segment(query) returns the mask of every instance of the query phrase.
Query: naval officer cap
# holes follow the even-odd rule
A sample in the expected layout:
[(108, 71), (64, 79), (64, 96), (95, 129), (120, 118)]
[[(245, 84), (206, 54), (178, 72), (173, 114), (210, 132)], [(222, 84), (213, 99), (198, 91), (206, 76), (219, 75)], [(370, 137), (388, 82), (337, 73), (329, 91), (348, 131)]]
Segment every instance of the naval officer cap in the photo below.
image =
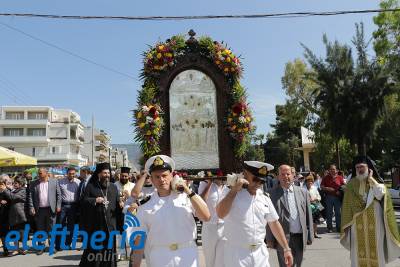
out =
[(174, 160), (170, 157), (165, 155), (157, 155), (148, 159), (145, 164), (145, 170), (152, 174), (153, 171), (162, 170), (168, 170), (172, 173), (175, 169), (175, 164)]
[(264, 181), (266, 181), (268, 172), (274, 169), (274, 168), (275, 167), (270, 164), (258, 161), (244, 161), (244, 169), (245, 169), (257, 177)]

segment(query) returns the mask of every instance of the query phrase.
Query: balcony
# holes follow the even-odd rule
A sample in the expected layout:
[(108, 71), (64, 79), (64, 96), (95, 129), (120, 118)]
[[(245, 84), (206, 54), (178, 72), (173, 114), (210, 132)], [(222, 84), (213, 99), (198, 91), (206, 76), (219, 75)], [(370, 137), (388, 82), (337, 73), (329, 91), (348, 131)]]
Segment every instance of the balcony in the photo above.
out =
[(5, 120), (0, 120), (0, 125), (5, 126), (42, 126), (46, 127), (49, 123), (47, 119), (38, 119), (40, 120), (34, 119), (27, 119), (22, 120), (12, 119), (3, 119)]
[(16, 144), (20, 143), (29, 144), (33, 143), (34, 144), (42, 143), (47, 144), (51, 141), (50, 140), (47, 136), (0, 136), (0, 143), (5, 143)]

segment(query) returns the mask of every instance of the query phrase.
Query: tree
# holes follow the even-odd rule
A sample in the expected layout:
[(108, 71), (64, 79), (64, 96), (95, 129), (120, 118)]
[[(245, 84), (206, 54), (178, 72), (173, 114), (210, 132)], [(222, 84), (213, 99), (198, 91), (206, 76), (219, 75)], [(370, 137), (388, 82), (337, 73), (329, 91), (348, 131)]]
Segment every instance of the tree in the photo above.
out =
[(293, 100), (287, 100), (285, 104), (276, 106), (276, 123), (270, 125), (273, 129), (273, 133), (267, 135), (267, 141), (264, 148), (266, 160), (277, 166), (281, 164), (286, 163), (296, 166), (302, 166), (302, 160), (301, 153), (297, 150), (295, 150), (301, 146), (301, 132), (300, 128), (304, 125), (307, 115), (307, 110)]
[[(392, 70), (392, 75), (395, 80), (399, 83), (400, 69), (400, 12), (381, 12), (374, 18), (374, 22), (379, 28), (373, 33), (374, 41), (374, 47), (376, 54), (378, 58), (378, 62), (384, 65), (387, 65), (390, 70)], [(381, 1), (380, 5), (381, 9), (390, 9), (399, 8), (400, 4), (398, 0), (384, 0), (386, 1)]]
[(356, 35), (352, 41), (357, 51), (357, 60), (354, 62), (351, 48), (336, 41), (333, 43), (329, 42), (325, 34), (323, 38), (323, 42), (326, 47), (326, 57), (323, 59), (316, 56), (310, 49), (303, 45), (306, 59), (316, 73), (315, 80), (319, 87), (316, 93), (315, 103), (320, 106), (319, 118), (316, 124), (322, 132), (328, 134), (335, 140), (337, 151), (339, 140), (344, 137), (348, 139), (352, 145), (357, 145), (358, 154), (366, 155), (367, 146), (371, 141), (384, 106), (384, 101), (385, 97), (393, 93), (394, 85), (391, 81), (390, 76), (386, 68), (378, 63), (373, 59), (367, 59), (367, 44), (364, 38), (363, 24), (360, 27), (356, 23)]

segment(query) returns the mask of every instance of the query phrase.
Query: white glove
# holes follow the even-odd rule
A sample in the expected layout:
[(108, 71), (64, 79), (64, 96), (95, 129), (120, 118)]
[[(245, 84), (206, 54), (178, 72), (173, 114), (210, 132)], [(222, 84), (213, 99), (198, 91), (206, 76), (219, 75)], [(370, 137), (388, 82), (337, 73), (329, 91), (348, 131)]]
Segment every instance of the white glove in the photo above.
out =
[[(178, 175), (175, 175), (172, 180), (171, 185), (173, 191), (178, 193), (182, 193), (183, 191), (183, 186), (185, 183), (184, 179)], [(181, 188), (182, 188), (182, 190), (178, 190)]]
[(243, 179), (244, 177), (242, 173), (237, 174), (235, 173), (231, 174), (228, 174), (227, 177), (227, 185), (232, 187), (236, 184), (237, 180), (242, 178)]

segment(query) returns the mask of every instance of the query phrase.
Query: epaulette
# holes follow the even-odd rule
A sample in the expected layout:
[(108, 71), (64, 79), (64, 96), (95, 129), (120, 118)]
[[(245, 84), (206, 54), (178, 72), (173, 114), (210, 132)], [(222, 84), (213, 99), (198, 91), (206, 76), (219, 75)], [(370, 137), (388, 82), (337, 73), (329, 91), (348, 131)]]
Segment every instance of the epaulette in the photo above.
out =
[(270, 198), (270, 194), (266, 192), (263, 192), (264, 195)]
[(147, 196), (141, 200), (139, 202), (138, 200), (138, 204), (137, 202), (138, 206), (144, 205), (146, 203), (151, 199), (151, 195), (149, 195)]

